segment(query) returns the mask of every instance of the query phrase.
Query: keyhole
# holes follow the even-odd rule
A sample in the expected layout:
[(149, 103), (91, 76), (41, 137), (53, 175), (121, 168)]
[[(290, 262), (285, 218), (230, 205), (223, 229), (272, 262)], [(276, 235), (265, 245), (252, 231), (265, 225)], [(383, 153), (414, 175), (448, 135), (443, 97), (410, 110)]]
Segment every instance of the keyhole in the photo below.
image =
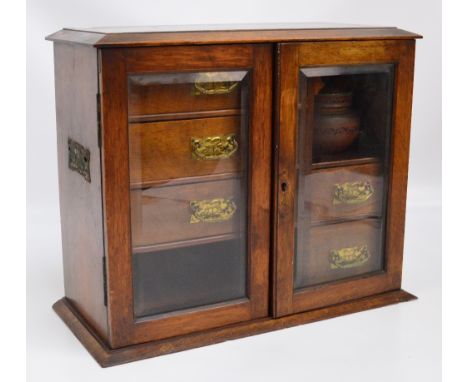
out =
[(287, 184), (286, 182), (282, 182), (281, 185), (281, 189), (284, 193), (287, 189)]

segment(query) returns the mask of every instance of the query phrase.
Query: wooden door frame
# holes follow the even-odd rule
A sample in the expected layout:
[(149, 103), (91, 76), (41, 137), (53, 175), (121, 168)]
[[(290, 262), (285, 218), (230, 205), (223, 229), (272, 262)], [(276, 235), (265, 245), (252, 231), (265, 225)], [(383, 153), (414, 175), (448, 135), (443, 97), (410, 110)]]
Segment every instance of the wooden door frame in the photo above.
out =
[[(272, 46), (268, 44), (240, 44), (234, 45), (183, 46), (140, 48), (109, 48), (100, 50), (100, 69), (102, 132), (102, 169), (105, 249), (107, 274), (109, 339), (110, 347), (116, 348), (185, 334), (268, 316), (269, 272), (269, 234), (270, 210), (272, 83)], [(214, 69), (219, 70), (234, 70), (243, 69), (251, 71), (249, 159), (248, 248), (248, 298), (197, 309), (188, 310), (183, 314), (157, 315), (155, 319), (135, 320), (133, 310), (131, 232), (130, 220), (127, 80), (128, 73), (177, 72)]]
[[(414, 61), (414, 40), (397, 41), (393, 40), (375, 41), (285, 43), (279, 44), (278, 63), (279, 84), (278, 89), (279, 99), (275, 148), (277, 147), (275, 196), (274, 281), (274, 315), (278, 317), (331, 305), (387, 291), (400, 289), (401, 283), (406, 198)], [(294, 293), (293, 279), (294, 275), (294, 239), (296, 184), (296, 141), (298, 114), (299, 69), (303, 67), (345, 65), (378, 64), (390, 63), (395, 65), (391, 143), (389, 163), (385, 251), (385, 271), (375, 274), (307, 288)]]

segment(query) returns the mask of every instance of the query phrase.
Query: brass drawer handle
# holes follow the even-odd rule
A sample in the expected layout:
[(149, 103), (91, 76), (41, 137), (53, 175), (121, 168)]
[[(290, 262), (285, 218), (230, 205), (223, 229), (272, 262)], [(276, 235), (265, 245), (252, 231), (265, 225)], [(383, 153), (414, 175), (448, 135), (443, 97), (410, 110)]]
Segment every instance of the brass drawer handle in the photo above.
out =
[(238, 86), (239, 82), (235, 81), (214, 81), (215, 75), (219, 78), (219, 73), (203, 73), (198, 76), (194, 83), (194, 95), (219, 95), (228, 94), (234, 91), (234, 89)]
[(232, 199), (217, 198), (210, 200), (190, 201), (191, 215), (190, 220), (190, 224), (203, 222), (204, 223), (213, 223), (226, 221), (230, 219), (235, 213), (237, 208), (235, 203)]
[(351, 182), (349, 183), (335, 184), (335, 188), (334, 192), (333, 203), (334, 205), (341, 204), (360, 204), (365, 202), (374, 194), (374, 190), (370, 182)]
[(353, 268), (362, 265), (367, 262), (370, 256), (367, 245), (362, 245), (364, 246), (359, 246), (339, 249), (331, 251), (329, 257), (330, 269), (340, 269)]
[(191, 141), (192, 159), (199, 160), (216, 160), (229, 158), (238, 150), (238, 143), (236, 140), (235, 134), (229, 134), (227, 135), (206, 137), (202, 138), (192, 137)]

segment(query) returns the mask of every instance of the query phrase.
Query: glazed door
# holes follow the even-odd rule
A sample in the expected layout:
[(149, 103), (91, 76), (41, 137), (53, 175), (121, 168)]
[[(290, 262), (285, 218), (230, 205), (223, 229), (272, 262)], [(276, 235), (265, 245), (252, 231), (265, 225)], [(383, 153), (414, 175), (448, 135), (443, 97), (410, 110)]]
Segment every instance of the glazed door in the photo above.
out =
[(370, 41), (366, 42), (326, 42), (280, 45), (279, 66), (279, 122), (277, 137), (278, 151), (276, 197), (277, 209), (276, 230), (275, 315), (280, 316), (335, 304), (345, 301), (400, 288), (408, 159), (410, 113), (412, 92), (414, 41)]
[(104, 184), (106, 196), (106, 234), (108, 275), (109, 317), (112, 346), (116, 347), (171, 337), (268, 316), (269, 229), (271, 149), (271, 48), (267, 45), (228, 46), (217, 46), (111, 49), (102, 51), (102, 103), (108, 119), (103, 121)]

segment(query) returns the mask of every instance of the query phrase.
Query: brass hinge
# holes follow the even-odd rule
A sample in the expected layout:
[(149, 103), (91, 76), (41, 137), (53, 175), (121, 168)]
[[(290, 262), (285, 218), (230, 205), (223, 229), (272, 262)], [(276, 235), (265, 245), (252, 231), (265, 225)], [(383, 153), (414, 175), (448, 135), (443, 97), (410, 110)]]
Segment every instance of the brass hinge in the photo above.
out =
[(102, 134), (101, 123), (101, 100), (100, 93), (97, 93), (96, 95), (97, 115), (97, 137), (98, 147), (101, 147), (101, 143), (102, 137), (101, 139)]
[(103, 279), (103, 283), (104, 301), (104, 306), (107, 306), (107, 275), (106, 262), (106, 258), (104, 257), (102, 257), (102, 263)]

